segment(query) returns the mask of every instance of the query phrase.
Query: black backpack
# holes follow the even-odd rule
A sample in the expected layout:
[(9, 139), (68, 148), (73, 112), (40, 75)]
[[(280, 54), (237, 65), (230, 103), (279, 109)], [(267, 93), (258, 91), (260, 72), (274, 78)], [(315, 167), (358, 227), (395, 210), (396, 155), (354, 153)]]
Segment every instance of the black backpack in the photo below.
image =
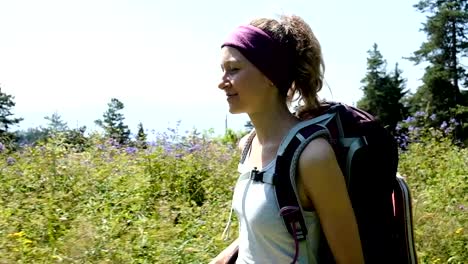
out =
[[(302, 211), (298, 198), (295, 194), (293, 185), (296, 177), (298, 158), (307, 144), (318, 137), (324, 137), (328, 139), (334, 150), (339, 164), (346, 181), (348, 192), (356, 218), (366, 263), (400, 263), (416, 264), (417, 260), (413, 238), (413, 232), (411, 201), (409, 190), (403, 178), (397, 176), (398, 156), (398, 150), (394, 137), (377, 121), (369, 114), (359, 109), (339, 103), (333, 103), (327, 102), (318, 109), (313, 118), (307, 119), (294, 127), (287, 137), (282, 142), (277, 153), (276, 168), (272, 183), (275, 187), (280, 212), (285, 209), (298, 208), (283, 215), (283, 220), (290, 234), (298, 241), (306, 239), (307, 231)], [(334, 259), (323, 235), (319, 245), (319, 263), (334, 263)], [(257, 181), (263, 181), (262, 174), (255, 170), (251, 174), (251, 179)], [(242, 161), (246, 158), (249, 147), (245, 147), (242, 156)], [(246, 145), (250, 145), (254, 136), (252, 132)]]

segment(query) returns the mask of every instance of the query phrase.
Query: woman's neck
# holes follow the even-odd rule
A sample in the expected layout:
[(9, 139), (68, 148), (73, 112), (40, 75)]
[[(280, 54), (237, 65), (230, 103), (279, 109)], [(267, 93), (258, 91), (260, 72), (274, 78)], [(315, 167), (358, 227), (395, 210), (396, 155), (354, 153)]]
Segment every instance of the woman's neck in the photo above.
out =
[(249, 114), (250, 119), (255, 129), (256, 134), (258, 142), (262, 145), (280, 144), (282, 139), (291, 128), (300, 121), (290, 112), (286, 106), (283, 107), (275, 108), (273, 112), (271, 108), (264, 112), (258, 112)]

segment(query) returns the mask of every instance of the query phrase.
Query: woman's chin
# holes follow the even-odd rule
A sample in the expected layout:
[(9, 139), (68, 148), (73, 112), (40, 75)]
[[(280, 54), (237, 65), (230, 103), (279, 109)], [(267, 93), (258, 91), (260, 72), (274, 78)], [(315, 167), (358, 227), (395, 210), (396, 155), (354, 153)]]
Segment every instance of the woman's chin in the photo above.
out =
[(229, 107), (229, 112), (232, 114), (241, 114), (245, 112), (237, 108), (231, 107)]

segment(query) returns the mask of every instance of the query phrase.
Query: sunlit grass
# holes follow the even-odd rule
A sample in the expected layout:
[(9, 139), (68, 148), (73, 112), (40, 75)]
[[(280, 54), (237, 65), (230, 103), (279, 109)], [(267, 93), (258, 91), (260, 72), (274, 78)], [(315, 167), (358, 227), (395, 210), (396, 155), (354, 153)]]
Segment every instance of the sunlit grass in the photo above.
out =
[[(25, 147), (16, 152), (3, 151), (0, 155), (0, 263), (206, 263), (231, 241), (221, 240), (221, 234), (228, 218), (239, 153), (228, 141), (219, 140), (209, 135), (189, 134), (182, 136), (173, 133), (168, 135), (162, 135), (145, 149), (120, 146), (97, 135), (92, 136), (90, 147), (81, 152), (76, 152), (58, 136), (45, 144)], [(400, 170), (410, 184), (414, 201), (414, 213), (417, 248), (421, 263), (462, 263), (468, 258), (467, 233), (468, 153), (466, 149), (459, 149), (443, 138), (433, 139), (428, 138), (410, 145), (410, 150), (401, 155)], [(235, 238), (237, 229), (235, 221), (232, 230)]]

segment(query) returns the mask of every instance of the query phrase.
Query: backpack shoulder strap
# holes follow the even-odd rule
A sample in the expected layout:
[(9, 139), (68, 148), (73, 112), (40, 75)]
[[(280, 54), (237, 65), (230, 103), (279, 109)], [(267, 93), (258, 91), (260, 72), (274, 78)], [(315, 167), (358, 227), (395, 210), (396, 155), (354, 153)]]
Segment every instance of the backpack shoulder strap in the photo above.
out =
[(300, 202), (296, 185), (297, 164), (301, 153), (311, 141), (319, 137), (324, 137), (328, 139), (330, 137), (328, 129), (320, 123), (334, 116), (328, 114), (324, 119), (322, 115), (319, 119), (305, 121), (295, 126), (281, 144), (278, 152), (273, 183), (274, 182), (277, 199), (281, 215), (288, 231), (293, 237), (299, 241), (306, 239), (307, 233), (307, 228), (305, 222), (303, 209)]

